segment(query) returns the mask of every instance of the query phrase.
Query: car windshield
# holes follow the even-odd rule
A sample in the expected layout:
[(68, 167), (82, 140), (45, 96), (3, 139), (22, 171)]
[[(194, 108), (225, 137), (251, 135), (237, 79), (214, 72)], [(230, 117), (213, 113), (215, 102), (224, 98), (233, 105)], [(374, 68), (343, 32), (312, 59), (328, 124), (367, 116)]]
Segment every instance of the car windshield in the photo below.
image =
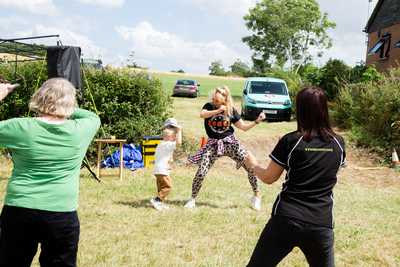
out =
[(287, 95), (287, 91), (284, 83), (271, 82), (253, 81), (252, 83), (251, 81), (251, 86), (249, 92), (251, 94), (272, 94)]
[(192, 80), (178, 80), (177, 84), (182, 85), (194, 85), (194, 81)]

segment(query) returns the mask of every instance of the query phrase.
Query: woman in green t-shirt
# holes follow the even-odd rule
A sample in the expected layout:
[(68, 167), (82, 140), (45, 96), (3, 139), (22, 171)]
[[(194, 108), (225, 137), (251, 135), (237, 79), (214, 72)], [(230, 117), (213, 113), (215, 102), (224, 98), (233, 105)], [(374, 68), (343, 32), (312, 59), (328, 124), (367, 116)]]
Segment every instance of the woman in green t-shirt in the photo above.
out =
[[(76, 266), (80, 226), (77, 211), (78, 206), (79, 180), (80, 168), (88, 146), (92, 140), (100, 125), (100, 118), (93, 113), (76, 107), (75, 88), (69, 81), (61, 78), (54, 78), (45, 82), (34, 94), (29, 105), (30, 109), (39, 115), (35, 118), (15, 118), (0, 122), (0, 146), (9, 148), (12, 153), (13, 168), (12, 175), (7, 185), (7, 190), (1, 215), (0, 254), (0, 266), (30, 266), (31, 262), (37, 251), (38, 243), (41, 243), (41, 253), (39, 259), (41, 266)], [(0, 90), (0, 98), (8, 90), (8, 85), (1, 85)]]

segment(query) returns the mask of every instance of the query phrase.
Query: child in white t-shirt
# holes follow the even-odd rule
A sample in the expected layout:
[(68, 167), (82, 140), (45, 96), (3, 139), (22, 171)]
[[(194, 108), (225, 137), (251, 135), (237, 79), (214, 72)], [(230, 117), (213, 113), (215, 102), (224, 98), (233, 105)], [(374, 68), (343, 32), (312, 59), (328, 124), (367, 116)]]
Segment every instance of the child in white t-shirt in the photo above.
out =
[(182, 141), (181, 130), (181, 126), (178, 125), (175, 119), (169, 119), (164, 123), (163, 130), (163, 141), (160, 142), (157, 147), (154, 155), (155, 159), (154, 168), (154, 174), (157, 179), (157, 187), (158, 193), (156, 197), (150, 200), (154, 208), (158, 210), (167, 209), (169, 208), (163, 204), (165, 197), (171, 192), (173, 188), (172, 181), (169, 175), (173, 162), (173, 153), (176, 147), (180, 145)]

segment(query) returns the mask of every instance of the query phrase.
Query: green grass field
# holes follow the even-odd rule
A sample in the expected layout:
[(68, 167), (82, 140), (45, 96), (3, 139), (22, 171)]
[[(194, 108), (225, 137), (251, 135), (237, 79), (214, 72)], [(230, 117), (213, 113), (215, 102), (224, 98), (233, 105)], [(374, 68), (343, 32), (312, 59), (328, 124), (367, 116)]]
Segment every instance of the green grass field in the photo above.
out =
[[(256, 211), (251, 208), (250, 196), (252, 192), (244, 169), (235, 170), (235, 162), (224, 156), (213, 166), (205, 180), (195, 208), (188, 210), (182, 207), (190, 197), (192, 180), (197, 170), (197, 165), (182, 163), (175, 164), (171, 173), (174, 189), (164, 203), (171, 208), (160, 212), (154, 209), (148, 201), (156, 195), (156, 181), (151, 169), (144, 169), (133, 171), (124, 168), (123, 181), (113, 177), (105, 177), (100, 184), (92, 178), (86, 169), (81, 170), (79, 206), (78, 211), (81, 223), (81, 232), (78, 256), (78, 266), (102, 266), (106, 267), (119, 266), (161, 266), (165, 267), (210, 266), (224, 266), (237, 267), (246, 265), (262, 230), (269, 219), (273, 203), (282, 186), (283, 177), (273, 185), (260, 184), (260, 192), (263, 197), (261, 211)], [(339, 182), (335, 189), (335, 242), (336, 266), (355, 266), (360, 267), (371, 266), (400, 266), (400, 202), (398, 174), (389, 170), (383, 172), (389, 177), (381, 181), (376, 178), (383, 173), (378, 171), (374, 173), (356, 170), (351, 166), (356, 163), (348, 160), (349, 167), (339, 172)], [(265, 166), (269, 163), (268, 155), (278, 140), (279, 136), (296, 129), (296, 123), (292, 121), (279, 123), (262, 123), (248, 132), (236, 131), (238, 137), (242, 142), (259, 151), (260, 165)], [(200, 142), (205, 133), (202, 119), (198, 117), (202, 106), (208, 99), (205, 95), (197, 99), (187, 98), (175, 98), (172, 112), (182, 126), (184, 136)], [(12, 162), (5, 157), (0, 157), (0, 202), (4, 200), (6, 185), (11, 174)], [(282, 261), (279, 266), (308, 266), (301, 250), (297, 248)], [(211, 79), (202, 81), (198, 79), (201, 85), (211, 90), (225, 81)], [(236, 81), (229, 86), (240, 93), (240, 83)], [(168, 83), (173, 85), (177, 77), (173, 76)], [(39, 266), (37, 254), (33, 266)], [(172, 87), (165, 82), (165, 88), (172, 91)], [(235, 107), (241, 106), (236, 98)], [(118, 170), (105, 170), (115, 174)], [(164, 81), (168, 78), (159, 76)]]
[(201, 91), (201, 96), (208, 96), (209, 92), (217, 87), (228, 86), (234, 99), (242, 98), (242, 93), (245, 83), (245, 79), (232, 79), (221, 77), (201, 77), (186, 75), (185, 74), (179, 75), (172, 75), (156, 73), (151, 73), (152, 77), (156, 78), (161, 80), (163, 84), (166, 91), (172, 95), (173, 86), (175, 85), (177, 80), (186, 78), (189, 79), (193, 79), (197, 81), (200, 85)]

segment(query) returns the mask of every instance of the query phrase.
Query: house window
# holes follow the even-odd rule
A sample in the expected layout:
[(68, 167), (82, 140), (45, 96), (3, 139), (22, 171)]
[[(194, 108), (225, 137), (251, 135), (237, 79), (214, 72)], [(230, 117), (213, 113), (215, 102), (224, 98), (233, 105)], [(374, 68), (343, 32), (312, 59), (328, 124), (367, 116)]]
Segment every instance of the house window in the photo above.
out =
[(378, 52), (379, 50), (380, 55), (380, 59), (388, 58), (389, 57), (390, 49), (391, 33), (389, 32), (390, 33), (383, 34), (381, 39), (378, 42), (368, 53), (368, 55), (374, 54)]
[(400, 47), (400, 40), (393, 46), (394, 47)]

